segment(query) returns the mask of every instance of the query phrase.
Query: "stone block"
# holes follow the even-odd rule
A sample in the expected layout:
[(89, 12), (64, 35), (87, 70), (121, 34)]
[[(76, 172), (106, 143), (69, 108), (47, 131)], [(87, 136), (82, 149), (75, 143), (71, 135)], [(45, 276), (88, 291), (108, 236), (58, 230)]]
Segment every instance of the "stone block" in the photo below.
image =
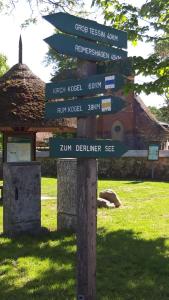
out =
[(40, 164), (36, 162), (30, 162), (20, 163), (4, 163), (3, 168), (4, 183), (3, 186), (3, 204), (4, 208), (3, 229), (4, 233), (10, 235), (14, 235), (20, 233), (27, 232), (32, 233), (39, 232), (41, 225), (41, 177)]

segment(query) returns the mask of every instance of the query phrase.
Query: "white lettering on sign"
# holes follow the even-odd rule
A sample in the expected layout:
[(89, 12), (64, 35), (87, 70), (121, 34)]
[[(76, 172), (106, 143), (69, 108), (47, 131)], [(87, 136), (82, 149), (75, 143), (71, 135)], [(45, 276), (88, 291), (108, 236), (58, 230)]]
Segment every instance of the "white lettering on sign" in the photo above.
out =
[(111, 40), (118, 41), (118, 36), (110, 33), (108, 33), (107, 36), (108, 39)]
[(86, 33), (88, 33), (88, 27), (80, 24), (75, 24), (75, 30), (80, 31)]
[(88, 104), (88, 111), (92, 111), (100, 109), (100, 104), (98, 103), (96, 104)]
[(53, 88), (53, 94), (61, 94), (65, 92), (66, 92), (66, 88), (64, 87), (60, 87), (56, 88)]
[(67, 109), (65, 108), (67, 107), (59, 107), (56, 109), (57, 113), (61, 114), (65, 113)]
[(106, 145), (108, 146), (105, 146), (105, 151), (108, 152), (114, 152), (115, 150), (115, 146), (109, 145), (111, 146)]
[(77, 152), (81, 151), (86, 152), (100, 152), (101, 150), (101, 145), (76, 145), (75, 151), (76, 150)]
[(118, 55), (112, 54), (111, 56), (111, 60), (117, 60), (118, 58), (118, 60), (122, 58), (122, 57)]
[(75, 105), (77, 106), (69, 106), (67, 109), (68, 114), (70, 112), (81, 112), (82, 111), (82, 107), (79, 105)]
[(98, 36), (104, 38), (106, 37), (106, 35), (104, 31), (98, 30), (94, 28), (89, 28), (89, 31), (91, 35)]
[(119, 40), (118, 36), (114, 34), (109, 32), (107, 34), (105, 31), (90, 27), (88, 27), (84, 25), (79, 24), (75, 24), (75, 30), (78, 31), (82, 32), (86, 34), (89, 33), (90, 35), (97, 36), (103, 38), (107, 38), (109, 40), (117, 41)]
[(60, 147), (60, 151), (72, 151), (72, 146), (70, 145), (61, 145), (63, 144), (59, 145)]
[(82, 91), (82, 88), (80, 84), (77, 85), (69, 86), (68, 86), (67, 90), (68, 88), (68, 92)]
[(102, 86), (102, 82), (92, 82), (88, 84), (88, 88), (89, 90), (101, 88)]
[(100, 57), (106, 59), (110, 59), (110, 57), (109, 53), (108, 53), (105, 51), (97, 50), (90, 48), (86, 47), (76, 44), (75, 47), (75, 52), (88, 54), (94, 56)]

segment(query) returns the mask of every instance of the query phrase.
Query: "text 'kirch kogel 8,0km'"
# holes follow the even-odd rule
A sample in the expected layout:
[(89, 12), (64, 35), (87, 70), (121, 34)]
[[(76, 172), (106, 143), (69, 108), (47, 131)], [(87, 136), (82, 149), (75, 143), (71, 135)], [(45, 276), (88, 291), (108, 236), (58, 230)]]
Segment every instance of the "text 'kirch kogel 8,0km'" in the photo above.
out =
[(119, 74), (115, 75), (111, 74), (101, 74), (99, 75), (94, 75), (84, 79), (80, 79), (74, 80), (75, 79), (63, 80), (56, 83), (48, 83), (47, 82), (45, 91), (46, 95), (46, 100), (53, 99), (68, 98), (93, 94), (97, 94), (102, 93), (108, 90), (115, 91), (116, 91), (121, 87), (123, 86), (125, 81), (124, 76), (123, 76)]

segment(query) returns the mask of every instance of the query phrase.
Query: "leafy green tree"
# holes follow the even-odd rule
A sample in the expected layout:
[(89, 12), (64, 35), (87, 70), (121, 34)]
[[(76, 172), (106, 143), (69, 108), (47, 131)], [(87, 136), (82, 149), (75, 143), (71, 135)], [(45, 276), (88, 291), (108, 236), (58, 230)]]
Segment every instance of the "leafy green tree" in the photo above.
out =
[(58, 11), (72, 12), (79, 11), (82, 9), (83, 5), (83, 0), (23, 0), (0, 0), (0, 10), (5, 11), (3, 12), (10, 13), (17, 8), (18, 5), (21, 5), (28, 4), (30, 9), (30, 18), (26, 20), (25, 21), (24, 26), (28, 25), (32, 22), (35, 23), (37, 19), (37, 15), (40, 14), (45, 14), (54, 13)]
[[(135, 46), (139, 40), (146, 43), (150, 42), (154, 44), (154, 52), (149, 57), (145, 59), (142, 57), (133, 57), (133, 65), (136, 75), (142, 74), (146, 76), (151, 75), (155, 77), (155, 80), (140, 85), (135, 83), (134, 89), (138, 92), (144, 91), (147, 95), (154, 91), (158, 94), (164, 94), (168, 93), (169, 81), (169, 59), (168, 55), (169, 33), (169, 0), (147, 0), (140, 6), (135, 6), (127, 3), (127, 1), (124, 3), (118, 0), (93, 0), (93, 5), (96, 4), (102, 9), (105, 21), (105, 23), (110, 24), (114, 27), (128, 32), (128, 38)], [(166, 47), (163, 52), (161, 47)]]
[(5, 55), (1, 54), (0, 55), (0, 78), (9, 68), (9, 67), (7, 63), (7, 59)]
[[(29, 14), (30, 12), (30, 17), (23, 22), (22, 27), (25, 27), (32, 23), (36, 23), (39, 15), (45, 15), (61, 11), (68, 12), (74, 14), (82, 15), (86, 14), (86, 13), (83, 7), (84, 5), (84, 0), (29, 0), (4, 0), (0, 0), (0, 11), (5, 12), (8, 14), (16, 10), (19, 5), (28, 4), (30, 9)], [(55, 51), (50, 48), (49, 51), (46, 56), (44, 62), (45, 60), (46, 65), (52, 64), (53, 68), (54, 72), (53, 70), (54, 75), (56, 74), (59, 69), (70, 68), (71, 68), (76, 65), (76, 59), (70, 58), (68, 58), (63, 55), (59, 54)]]
[(149, 106), (148, 108), (150, 109), (151, 113), (155, 116), (158, 121), (169, 123), (169, 110), (167, 106), (165, 106), (158, 108), (154, 106)]
[[(7, 63), (7, 59), (5, 55), (0, 54), (0, 78), (9, 68)], [(0, 132), (0, 151), (2, 148), (2, 135)]]

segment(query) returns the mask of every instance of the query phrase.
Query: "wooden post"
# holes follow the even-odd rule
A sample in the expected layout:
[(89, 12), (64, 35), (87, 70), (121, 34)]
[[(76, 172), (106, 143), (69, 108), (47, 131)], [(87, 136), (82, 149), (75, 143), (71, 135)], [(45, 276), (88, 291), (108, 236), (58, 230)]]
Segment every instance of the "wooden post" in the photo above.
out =
[[(87, 159), (88, 158), (82, 159), (81, 158), (77, 160), (77, 300), (96, 300), (96, 226), (96, 206), (97, 184), (97, 172), (96, 159), (91, 158)], [(96, 116), (92, 117), (82, 118), (78, 118), (77, 125), (77, 137), (82, 138), (96, 138)], [(92, 62), (85, 61), (79, 63), (79, 77), (82, 78), (96, 73), (96, 64)], [(85, 98), (81, 100), (85, 102)]]

